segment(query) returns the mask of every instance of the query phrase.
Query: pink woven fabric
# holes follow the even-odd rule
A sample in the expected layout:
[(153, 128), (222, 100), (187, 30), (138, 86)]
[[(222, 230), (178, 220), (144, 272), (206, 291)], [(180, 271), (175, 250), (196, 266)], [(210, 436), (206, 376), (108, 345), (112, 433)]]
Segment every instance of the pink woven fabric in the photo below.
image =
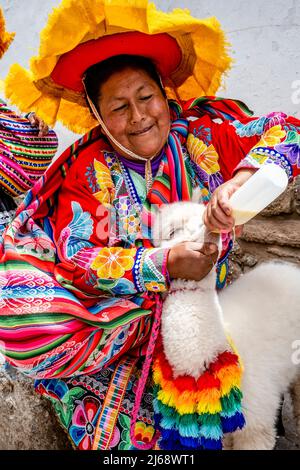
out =
[(148, 450), (153, 448), (160, 436), (159, 430), (157, 431), (152, 439), (149, 443), (145, 444), (139, 444), (136, 439), (134, 432), (142, 397), (145, 387), (152, 361), (154, 349), (159, 332), (161, 322), (162, 308), (162, 300), (159, 294), (155, 294), (156, 304), (156, 309), (149, 341), (144, 362), (141, 376), (139, 380), (137, 389), (136, 396), (130, 427), (130, 436), (132, 444), (139, 450)]

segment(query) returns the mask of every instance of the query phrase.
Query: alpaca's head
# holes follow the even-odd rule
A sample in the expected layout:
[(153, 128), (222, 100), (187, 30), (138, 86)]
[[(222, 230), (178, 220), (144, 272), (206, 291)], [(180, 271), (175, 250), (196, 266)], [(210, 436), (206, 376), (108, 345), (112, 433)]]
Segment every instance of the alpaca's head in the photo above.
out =
[(205, 207), (203, 203), (189, 202), (177, 202), (160, 207), (156, 214), (155, 221), (153, 225), (152, 232), (153, 242), (154, 246), (171, 247), (176, 245), (181, 242), (190, 241), (201, 243), (216, 243), (219, 247), (219, 235), (208, 231), (204, 225), (203, 218)]

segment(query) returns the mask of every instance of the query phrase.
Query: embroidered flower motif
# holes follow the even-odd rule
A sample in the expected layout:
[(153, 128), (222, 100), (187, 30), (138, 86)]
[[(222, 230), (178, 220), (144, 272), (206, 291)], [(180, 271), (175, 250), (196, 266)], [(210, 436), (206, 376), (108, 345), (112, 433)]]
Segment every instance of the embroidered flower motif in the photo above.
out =
[(72, 201), (72, 210), (73, 216), (71, 221), (68, 226), (64, 228), (61, 232), (58, 242), (58, 248), (62, 251), (63, 257), (67, 259), (71, 259), (75, 255), (83, 248), (89, 248), (93, 246), (93, 245), (89, 240), (93, 232), (93, 221), (91, 216), (89, 212), (83, 210), (80, 204), (76, 201)]
[(85, 176), (86, 176), (88, 183), (89, 187), (93, 193), (94, 193), (100, 190), (100, 189), (97, 182), (96, 177), (94, 165), (91, 162), (86, 168)]
[(97, 270), (98, 277), (106, 279), (110, 278), (114, 279), (118, 278), (123, 277), (126, 271), (131, 270), (134, 264), (135, 249), (124, 249), (120, 247), (113, 247), (109, 248), (105, 247), (99, 251), (97, 256), (91, 265), (91, 269)]
[(206, 171), (199, 167), (197, 172), (200, 179), (201, 183), (206, 185), (201, 189), (203, 200), (204, 202), (209, 200), (210, 198), (210, 194), (212, 194), (218, 186), (219, 186), (224, 182), (221, 173), (219, 172), (213, 174), (209, 174), (205, 172)]
[(282, 154), (286, 155), (292, 165), (297, 164), (297, 167), (300, 168), (300, 135), (295, 131), (289, 131), (286, 140), (275, 146), (275, 150)]
[(33, 221), (30, 225), (31, 231), (30, 233), (24, 233), (20, 232), (15, 235), (16, 248), (20, 253), (29, 254), (40, 259), (50, 260), (54, 259), (55, 250), (52, 242), (37, 225)]
[(120, 438), (120, 432), (117, 426), (115, 426), (111, 440), (109, 444), (109, 449), (111, 449), (115, 447), (119, 444)]
[(154, 281), (150, 281), (152, 282), (145, 283), (145, 288), (150, 291), (158, 292), (162, 292), (166, 291), (166, 288), (164, 284), (161, 284)]
[(203, 170), (210, 175), (214, 174), (220, 171), (218, 160), (218, 155), (213, 145), (207, 146), (203, 141), (196, 138), (193, 134), (189, 134), (187, 141), (187, 149), (190, 156), (193, 161)]
[(208, 127), (203, 126), (205, 125), (200, 125), (198, 128), (193, 130), (193, 132), (194, 136), (201, 140), (208, 146), (209, 146), (212, 140), (211, 129)]
[(282, 129), (281, 125), (276, 125), (265, 131), (262, 136), (260, 140), (255, 147), (259, 147), (263, 146), (270, 147), (274, 147), (275, 145), (280, 143), (282, 138), (286, 137), (286, 131)]
[(123, 225), (125, 232), (126, 230), (129, 235), (135, 234), (139, 231), (140, 227), (139, 219), (133, 214), (126, 218)]
[[(119, 418), (119, 421), (122, 428), (121, 436), (121, 440), (119, 450), (135, 450), (135, 448), (131, 442), (130, 437), (130, 418), (122, 413)], [(141, 421), (137, 421), (134, 432), (135, 437), (139, 444), (144, 444), (149, 443), (152, 439), (154, 435), (155, 430), (153, 426), (145, 423)]]
[(77, 401), (78, 404), (74, 411), (72, 419), (72, 424), (69, 430), (70, 435), (74, 442), (77, 447), (81, 450), (91, 450), (94, 437), (95, 429), (97, 422), (100, 410), (101, 402), (94, 397), (88, 396), (81, 401)]
[(267, 120), (267, 125), (266, 123), (265, 128), (266, 130), (278, 125), (282, 125), (285, 124), (287, 116), (285, 113), (279, 112), (274, 112), (270, 113), (266, 116)]
[(131, 294), (135, 292), (135, 288), (133, 283), (129, 280), (125, 278), (121, 278), (116, 280), (98, 279), (97, 282), (97, 287), (103, 290), (111, 292), (113, 294), (120, 294), (122, 295)]
[(236, 133), (239, 137), (250, 137), (256, 135), (260, 136), (263, 134), (267, 120), (266, 116), (261, 118), (253, 119), (249, 122), (245, 124), (243, 123), (238, 120), (236, 120), (230, 123), (230, 125), (234, 126)]
[(35, 381), (35, 388), (36, 392), (42, 395), (44, 395), (54, 399), (57, 400), (61, 401), (68, 392), (69, 390), (65, 382), (61, 380), (55, 379), (50, 380), (48, 379), (43, 379)]
[(115, 205), (117, 211), (120, 217), (127, 217), (130, 212), (132, 207), (130, 201), (129, 197), (125, 196), (123, 197), (121, 196), (118, 201)]
[(151, 440), (154, 434), (154, 430), (153, 426), (149, 425), (147, 425), (144, 423), (140, 421), (139, 420), (136, 424), (135, 428), (135, 432), (134, 432), (136, 440), (143, 443), (149, 443)]
[(96, 174), (97, 183), (101, 191), (94, 193), (94, 195), (98, 201), (106, 207), (111, 205), (111, 202), (114, 198), (114, 186), (109, 169), (102, 163), (95, 159), (94, 162), (94, 166)]

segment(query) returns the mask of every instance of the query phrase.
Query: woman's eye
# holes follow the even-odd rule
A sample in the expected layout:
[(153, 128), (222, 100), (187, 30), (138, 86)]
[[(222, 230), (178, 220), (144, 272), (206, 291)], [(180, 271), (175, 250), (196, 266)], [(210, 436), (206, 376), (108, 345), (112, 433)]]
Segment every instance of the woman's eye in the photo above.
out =
[(151, 99), (153, 95), (152, 94), (150, 95), (146, 95), (148, 96), (141, 97), (141, 100), (145, 101), (150, 99), (150, 97)]
[(125, 103), (124, 105), (121, 106), (117, 108), (113, 109), (113, 112), (116, 112), (124, 110), (126, 107)]
[(169, 237), (170, 239), (173, 238), (176, 232), (176, 231), (175, 227), (174, 229), (171, 229), (169, 233)]

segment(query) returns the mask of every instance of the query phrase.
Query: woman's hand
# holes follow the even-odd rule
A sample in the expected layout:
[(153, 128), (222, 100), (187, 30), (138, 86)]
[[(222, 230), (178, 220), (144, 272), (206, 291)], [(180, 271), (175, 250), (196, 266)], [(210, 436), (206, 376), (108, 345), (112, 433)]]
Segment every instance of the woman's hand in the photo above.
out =
[[(214, 231), (231, 232), (234, 227), (234, 219), (232, 216), (232, 209), (229, 200), (233, 193), (249, 179), (256, 170), (257, 169), (243, 169), (236, 173), (236, 174), (232, 179), (221, 185), (215, 190), (206, 208), (203, 218), (204, 223), (210, 231)], [(235, 227), (236, 236), (242, 235), (242, 226)]]
[(49, 130), (49, 128), (47, 124), (33, 112), (32, 112), (27, 115), (27, 119), (28, 119), (31, 125), (31, 126), (36, 127), (39, 129), (39, 133), (38, 136), (41, 137), (42, 137), (48, 134)]
[(174, 279), (178, 278), (198, 281), (202, 279), (209, 273), (216, 263), (218, 255), (218, 246), (212, 243), (207, 243), (203, 244), (192, 242), (182, 242), (170, 249), (168, 257), (167, 268), (170, 277)]

